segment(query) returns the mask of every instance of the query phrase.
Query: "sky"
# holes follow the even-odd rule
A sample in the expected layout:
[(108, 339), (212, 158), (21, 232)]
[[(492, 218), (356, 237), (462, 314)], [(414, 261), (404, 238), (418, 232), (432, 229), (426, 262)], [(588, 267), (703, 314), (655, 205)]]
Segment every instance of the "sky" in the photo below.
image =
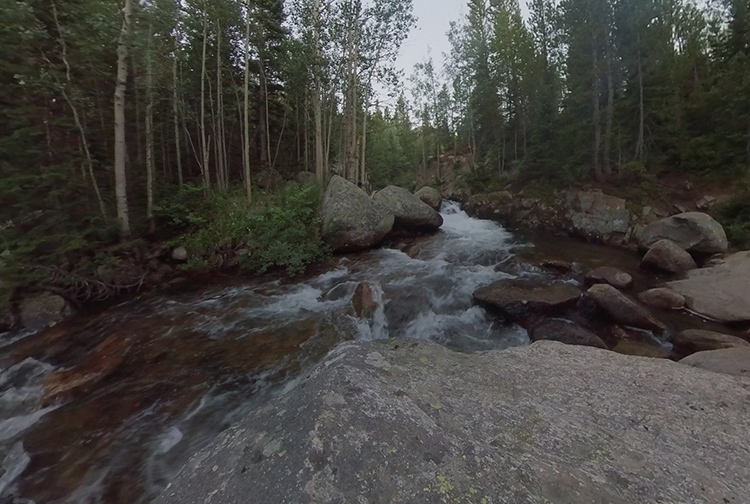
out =
[(418, 18), (417, 25), (401, 48), (401, 53), (397, 61), (397, 67), (404, 70), (406, 76), (410, 75), (415, 64), (420, 62), (427, 58), (429, 48), (436, 66), (442, 67), (443, 53), (450, 53), (450, 44), (448, 40), (447, 33), (450, 27), (450, 22), (462, 20), (465, 16), (467, 11), (467, 0), (413, 0), (414, 8), (413, 14)]

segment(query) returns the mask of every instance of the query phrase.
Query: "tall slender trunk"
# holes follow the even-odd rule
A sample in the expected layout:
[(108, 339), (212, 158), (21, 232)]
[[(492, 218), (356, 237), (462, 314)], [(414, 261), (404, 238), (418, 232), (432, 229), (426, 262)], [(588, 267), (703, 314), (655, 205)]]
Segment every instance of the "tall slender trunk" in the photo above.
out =
[(154, 198), (154, 175), (155, 171), (154, 148), (153, 117), (153, 70), (151, 48), (152, 29), (149, 25), (146, 59), (146, 89), (147, 99), (145, 123), (146, 143), (146, 160), (147, 182), (147, 200), (146, 217), (148, 225), (148, 230), (152, 235), (155, 231), (155, 223), (153, 214)]
[(593, 84), (593, 119), (594, 133), (593, 156), (593, 162), (595, 175), (597, 180), (602, 181), (603, 177), (600, 161), (601, 139), (601, 125), (600, 96), (600, 86), (597, 39), (596, 34), (592, 39)]
[(126, 155), (125, 120), (125, 96), (127, 84), (128, 72), (129, 40), (132, 20), (133, 6), (132, 0), (124, 0), (123, 15), (123, 21), (118, 41), (117, 54), (117, 71), (116, 86), (114, 96), (114, 163), (117, 215), (120, 222), (121, 237), (127, 237), (130, 233), (130, 227), (127, 192)]
[(607, 177), (612, 174), (611, 163), (611, 154), (612, 132), (614, 109), (614, 85), (612, 57), (611, 43), (608, 42), (606, 55), (607, 59), (607, 112), (605, 128), (603, 160), (604, 164), (604, 173)]
[(220, 190), (225, 191), (227, 188), (225, 162), (225, 148), (222, 125), (223, 121), (222, 92), (222, 77), (221, 54), (221, 24), (217, 19), (217, 27), (216, 74), (216, 111), (214, 115), (214, 126), (216, 141), (215, 145), (217, 170), (217, 180)]
[(181, 188), (184, 184), (184, 179), (182, 162), (181, 145), (180, 141), (181, 137), (180, 129), (179, 108), (178, 83), (178, 58), (179, 38), (175, 35), (175, 46), (172, 61), (173, 80), (172, 87), (173, 95), (172, 97), (175, 147), (176, 160), (178, 176), (178, 183)]
[(639, 125), (637, 143), (636, 141), (635, 155), (636, 159), (642, 162), (644, 158), (645, 151), (644, 146), (645, 124), (644, 92), (640, 44), (640, 35), (638, 35), (637, 41), (639, 46), (638, 53), (638, 74), (639, 96)]
[[(66, 87), (72, 88), (71, 68), (67, 56), (67, 47), (59, 20), (55, 2), (53, 0), (51, 4), (53, 15), (58, 34), (62, 52), (62, 57), (66, 70), (66, 85), (61, 87), (63, 96), (66, 102), (71, 109), (75, 125), (79, 132), (82, 146), (86, 159), (86, 170), (96, 197), (102, 217), (106, 219), (107, 215), (106, 209), (93, 169), (93, 162), (85, 129), (80, 119), (77, 107), (66, 90)], [(49, 123), (46, 123), (47, 128)]]
[(252, 189), (250, 167), (250, 144), (249, 93), (249, 49), (250, 27), (250, 9), (246, 7), (245, 31), (244, 64), (244, 114), (243, 137), (243, 162), (244, 180), (247, 198), (249, 202), (252, 202)]
[(314, 146), (315, 154), (316, 176), (319, 184), (323, 185), (327, 175), (324, 163), (322, 112), (321, 96), (322, 92), (321, 76), (320, 76), (322, 61), (321, 47), (320, 43), (321, 29), (321, 23), (320, 0), (314, 0), (313, 5), (314, 41), (314, 88), (312, 96), (312, 103), (314, 119), (314, 129), (315, 139)]
[(206, 11), (207, 2), (204, 0), (203, 7), (203, 36), (202, 47), (201, 70), (201, 83), (200, 112), (200, 124), (201, 142), (202, 158), (201, 167), (203, 178), (204, 187), (206, 192), (210, 192), (210, 188), (211, 184), (210, 180), (209, 159), (210, 154), (207, 139), (205, 119), (205, 101), (206, 66), (207, 38), (207, 19), (208, 15)]
[(367, 129), (368, 117), (367, 108), (365, 105), (364, 110), (362, 125), (361, 157), (360, 162), (361, 167), (360, 172), (360, 180), (363, 186), (366, 184), (366, 159), (367, 137)]
[(264, 99), (263, 101), (264, 111), (263, 116), (264, 120), (262, 126), (265, 138), (264, 146), (267, 156), (266, 162), (270, 164), (271, 149), (270, 130), (270, 123), (269, 100), (268, 85), (267, 76), (265, 70), (265, 62), (261, 60), (261, 75), (263, 86), (263, 95)]

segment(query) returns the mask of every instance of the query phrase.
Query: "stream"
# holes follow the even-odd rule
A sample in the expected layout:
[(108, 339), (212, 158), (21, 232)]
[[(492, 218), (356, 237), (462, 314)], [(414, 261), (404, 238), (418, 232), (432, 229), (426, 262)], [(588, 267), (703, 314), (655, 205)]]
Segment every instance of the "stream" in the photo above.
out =
[[(385, 248), (337, 258), (331, 267), (295, 281), (271, 276), (253, 279), (229, 278), (204, 287), (137, 298), (94, 314), (83, 314), (39, 334), (0, 334), (0, 503), (77, 503), (132, 504), (149, 502), (167, 484), (188, 457), (245, 414), (292, 386), (333, 348), (344, 340), (404, 337), (430, 340), (467, 353), (530, 344), (526, 331), (473, 306), (471, 294), (476, 288), (502, 278), (535, 277), (542, 283), (557, 277), (522, 257), (560, 257), (563, 240), (539, 240), (511, 234), (496, 223), (469, 218), (455, 202), (443, 204), (444, 225), (439, 233), (414, 240), (420, 251), (414, 259), (399, 250)], [(357, 319), (350, 304), (358, 283), (368, 281), (373, 287), (377, 308), (370, 319)], [(606, 254), (590, 253), (591, 262), (613, 263), (612, 249)], [(638, 262), (634, 254), (624, 252), (621, 261)], [(576, 282), (576, 270), (565, 281)]]

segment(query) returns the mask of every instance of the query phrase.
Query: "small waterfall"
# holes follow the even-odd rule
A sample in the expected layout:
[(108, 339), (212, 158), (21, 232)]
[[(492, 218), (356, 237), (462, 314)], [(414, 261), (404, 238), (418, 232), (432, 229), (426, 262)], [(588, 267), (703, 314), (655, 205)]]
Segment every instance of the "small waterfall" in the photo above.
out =
[(368, 340), (385, 339), (389, 337), (388, 322), (385, 312), (383, 297), (383, 289), (379, 283), (371, 283), (369, 286), (372, 297), (372, 302), (377, 306), (370, 317), (361, 317), (357, 323), (358, 338), (364, 340)]

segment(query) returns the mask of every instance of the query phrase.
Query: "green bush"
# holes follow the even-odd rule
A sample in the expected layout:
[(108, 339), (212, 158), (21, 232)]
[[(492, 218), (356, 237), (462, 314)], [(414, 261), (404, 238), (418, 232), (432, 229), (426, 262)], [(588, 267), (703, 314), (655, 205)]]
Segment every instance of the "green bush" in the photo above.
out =
[(724, 206), (721, 210), (719, 220), (725, 229), (729, 240), (732, 245), (736, 247), (745, 249), (750, 247), (750, 193), (746, 193), (737, 197)]
[(184, 245), (190, 253), (191, 259), (185, 267), (192, 269), (223, 266), (228, 261), (234, 261), (239, 267), (261, 273), (275, 267), (285, 268), (291, 275), (303, 272), (307, 265), (325, 259), (329, 254), (329, 250), (321, 240), (319, 231), (320, 227), (317, 212), (320, 196), (317, 186), (313, 185), (293, 184), (277, 194), (261, 194), (252, 205), (248, 203), (243, 191), (239, 189), (227, 194), (214, 194), (205, 199), (200, 188), (189, 187), (168, 199), (166, 204), (159, 207), (159, 219), (173, 236), (169, 243), (173, 245)]

